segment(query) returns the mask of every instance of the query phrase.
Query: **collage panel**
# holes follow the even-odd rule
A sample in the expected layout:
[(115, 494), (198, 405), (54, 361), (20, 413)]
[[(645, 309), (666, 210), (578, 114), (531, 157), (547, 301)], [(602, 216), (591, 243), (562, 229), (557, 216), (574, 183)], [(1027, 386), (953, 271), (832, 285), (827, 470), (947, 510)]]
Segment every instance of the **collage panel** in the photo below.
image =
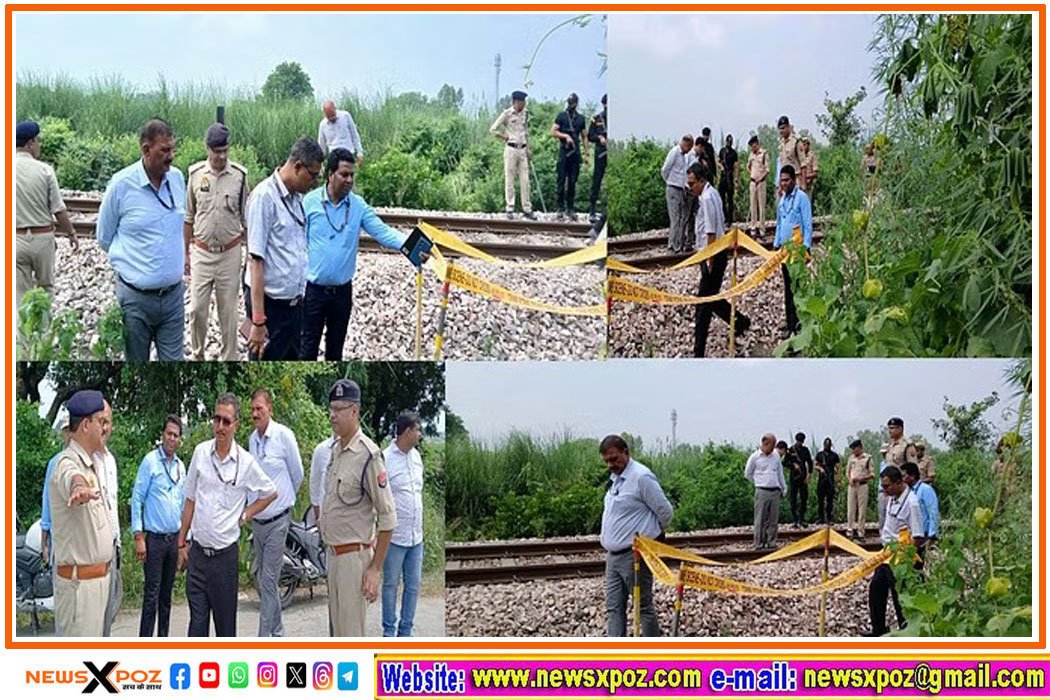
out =
[(449, 637), (600, 637), (837, 638), (882, 636), (967, 637), (1029, 637), (1033, 631), (1033, 495), (1031, 363), (1013, 360), (864, 360), (824, 361), (793, 360), (680, 362), (664, 360), (593, 363), (453, 364), (447, 368), (446, 517), (446, 623)]
[[(602, 15), (369, 14), (257, 13), (242, 27), (245, 14), (171, 13), (159, 18), (186, 40), (187, 57), (151, 66), (115, 55), (84, 61), (75, 51), (81, 36), (133, 35), (140, 17), (22, 15), (18, 18), (15, 93), (17, 276), (17, 357), (21, 360), (436, 360), (597, 359), (605, 350), (603, 283), (605, 199), (601, 185), (606, 164), (605, 19)], [(305, 47), (269, 48), (232, 56), (209, 40), (224, 31), (249, 32), (256, 47), (278, 47), (289, 30), (314, 31), (319, 23), (353, 33), (346, 62), (333, 63)], [(432, 56), (434, 35), (474, 37)]]
[(359, 637), (444, 635), (444, 369), (441, 363), (44, 363), (19, 363), (14, 482), (16, 637)]
[[(609, 173), (610, 357), (1029, 357), (1032, 350), (1033, 39), (1032, 14), (713, 13), (705, 15), (616, 14), (609, 19), (610, 91), (619, 105)], [(696, 88), (669, 89), (685, 63), (695, 64), (701, 77)], [(785, 32), (805, 48), (788, 60), (780, 54)]]

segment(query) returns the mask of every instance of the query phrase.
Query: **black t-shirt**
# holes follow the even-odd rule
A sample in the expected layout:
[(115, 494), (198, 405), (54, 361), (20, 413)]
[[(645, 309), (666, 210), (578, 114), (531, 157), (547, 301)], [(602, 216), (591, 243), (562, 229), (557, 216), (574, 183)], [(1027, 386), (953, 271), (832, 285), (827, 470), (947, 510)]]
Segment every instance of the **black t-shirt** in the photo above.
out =
[(802, 467), (805, 474), (811, 474), (814, 470), (813, 466), (814, 464), (812, 455), (807, 446), (795, 444), (789, 450), (794, 452)]
[(607, 146), (600, 143), (599, 137), (607, 137), (607, 113), (604, 111), (592, 117), (588, 129), (587, 138), (591, 143), (595, 144), (595, 150), (596, 154), (606, 151)]
[(816, 457), (816, 463), (824, 467), (825, 473), (819, 477), (821, 481), (825, 481), (834, 483), (835, 475), (835, 469), (841, 462), (840, 456), (834, 450), (821, 450)]
[(720, 150), (718, 158), (723, 168), (723, 176), (732, 179), (733, 169), (738, 160), (738, 155), (735, 149), (728, 147), (724, 147)]
[[(580, 140), (586, 125), (584, 117), (576, 111), (571, 115), (567, 110), (559, 113), (555, 119), (558, 129), (561, 133), (571, 135), (574, 143), (574, 150), (578, 151), (580, 147)], [(566, 154), (573, 150), (568, 147), (563, 140), (559, 140), (561, 153)]]
[(782, 458), (781, 463), (787, 474), (788, 478), (791, 482), (802, 482), (805, 478), (805, 474), (803, 466), (792, 448), (789, 448)]

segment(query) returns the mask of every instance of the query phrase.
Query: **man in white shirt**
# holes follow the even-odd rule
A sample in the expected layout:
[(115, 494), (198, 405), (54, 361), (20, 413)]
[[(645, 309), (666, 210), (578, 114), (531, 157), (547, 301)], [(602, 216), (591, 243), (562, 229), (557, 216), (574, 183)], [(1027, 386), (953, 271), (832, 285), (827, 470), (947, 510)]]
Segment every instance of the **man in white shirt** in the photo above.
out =
[(690, 204), (687, 194), (686, 171), (689, 164), (689, 157), (694, 141), (691, 135), (685, 134), (678, 145), (670, 149), (661, 168), (661, 175), (666, 185), (666, 199), (669, 217), (668, 249), (675, 253), (685, 251), (686, 229), (688, 223)]
[(283, 625), (278, 587), (287, 535), (296, 496), (303, 479), (303, 467), (296, 438), (289, 428), (272, 419), (273, 406), (270, 391), (260, 387), (252, 394), (251, 405), (252, 421), (256, 428), (249, 437), (249, 451), (276, 487), (277, 497), (252, 519), (253, 546), (257, 564), (256, 587), (260, 597), (259, 637), (283, 637)]
[(345, 148), (355, 155), (357, 167), (361, 166), (363, 162), (363, 150), (358, 130), (349, 112), (344, 110), (337, 110), (335, 103), (331, 100), (326, 100), (323, 105), (324, 118), (320, 121), (318, 135), (318, 142), (326, 155), (332, 150), (340, 147)]
[[(687, 169), (687, 185), (692, 194), (698, 198), (698, 204), (695, 227), (696, 248), (700, 250), (715, 243), (725, 232), (726, 227), (720, 194), (712, 183), (713, 173), (701, 163), (695, 163)], [(717, 315), (729, 326), (732, 306), (725, 299), (696, 306), (694, 342), (694, 357), (704, 357), (706, 353), (706, 343), (712, 315)], [(728, 251), (723, 251), (702, 262), (698, 296), (703, 297), (715, 295), (720, 292), (728, 262)], [(736, 336), (744, 333), (750, 328), (750, 318), (738, 312), (735, 327)]]
[[(417, 448), (422, 436), (420, 417), (412, 411), (405, 411), (397, 417), (395, 429), (396, 438), (383, 452), (392, 495), (396, 506), (397, 520), (384, 564), (381, 596), (383, 637), (407, 637), (411, 634), (421, 583), (423, 559), (423, 462)], [(402, 576), (404, 581), (399, 621), (397, 607), (397, 589)]]
[[(634, 585), (633, 543), (636, 533), (656, 540), (665, 533), (673, 515), (673, 508), (651, 470), (631, 458), (628, 444), (619, 435), (608, 435), (600, 442), (599, 450), (610, 474), (610, 480), (605, 494), (600, 536), (600, 544), (606, 552), (605, 573), (605, 598), (607, 618), (607, 637), (621, 637), (627, 634), (626, 616), (628, 596)], [(641, 635), (649, 637), (660, 637), (661, 631), (652, 599), (653, 575), (643, 560), (638, 574)]]
[[(214, 438), (201, 443), (195, 448), (184, 483), (185, 501), (178, 540), (180, 569), (189, 565), (186, 583), (186, 592), (190, 610), (188, 637), (207, 637), (213, 620), (217, 637), (237, 636), (236, 623), (240, 528), (265, 509), (277, 496), (275, 485), (248, 451), (238, 446), (234, 440), (239, 420), (239, 402), (235, 395), (227, 393), (218, 396), (212, 420)], [(251, 493), (259, 497), (245, 508), (246, 500)], [(186, 539), (192, 527), (192, 550)]]
[(109, 583), (110, 587), (104, 616), (103, 637), (110, 637), (112, 624), (120, 608), (123, 596), (122, 575), (120, 571), (120, 558), (121, 534), (117, 507), (119, 486), (116, 461), (114, 456), (108, 449), (108, 443), (112, 435), (113, 425), (113, 416), (111, 404), (106, 399), (102, 416), (102, 446), (94, 455), (99, 475), (102, 495), (110, 520), (113, 536), (113, 557), (110, 567), (111, 574)]
[(755, 451), (749, 458), (745, 467), (745, 478), (753, 483), (755, 487), (754, 518), (754, 534), (753, 545), (756, 550), (776, 549), (776, 545), (780, 500), (788, 493), (779, 454), (775, 451), (776, 439), (772, 433), (762, 436), (760, 449)]
[[(915, 546), (922, 548), (925, 532), (919, 498), (905, 483), (900, 469), (892, 464), (883, 470), (880, 477), (883, 491), (888, 497), (884, 522), (880, 532), (880, 538), (884, 546), (901, 541), (901, 532), (907, 530)], [(877, 567), (869, 584), (869, 610), (872, 628), (865, 636), (882, 636), (889, 631), (886, 621), (887, 600), (892, 597), (900, 629), (905, 628), (907, 624), (900, 607), (894, 574), (889, 564), (885, 563)]]
[(328, 465), (332, 458), (332, 450), (338, 438), (333, 435), (319, 443), (314, 449), (311, 460), (310, 485), (310, 498), (315, 520), (319, 520), (321, 507), (325, 494), (325, 480)]

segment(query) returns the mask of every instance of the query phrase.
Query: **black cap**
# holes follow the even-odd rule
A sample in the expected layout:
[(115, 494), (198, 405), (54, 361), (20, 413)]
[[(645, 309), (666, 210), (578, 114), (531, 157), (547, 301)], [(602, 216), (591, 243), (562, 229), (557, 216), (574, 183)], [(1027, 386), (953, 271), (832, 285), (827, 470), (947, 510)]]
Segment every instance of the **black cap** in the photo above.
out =
[(23, 147), (31, 140), (37, 137), (41, 131), (38, 122), (31, 120), (27, 120), (18, 123), (16, 126), (16, 147)]
[(104, 401), (102, 393), (96, 390), (82, 390), (75, 393), (67, 402), (67, 409), (71, 417), (83, 417), (92, 415), (104, 409)]
[(905, 422), (899, 417), (892, 417), (887, 421), (887, 426), (894, 426), (903, 428)]
[(757, 136), (757, 135), (753, 135), (749, 138), (748, 142), (748, 146), (749, 145), (759, 142), (759, 138)]
[(516, 90), (511, 93), (512, 100), (517, 101), (521, 100), (522, 101), (527, 98), (527, 93), (520, 90)]
[(360, 387), (354, 381), (347, 379), (340, 379), (334, 384), (329, 393), (328, 402), (343, 401), (360, 403), (361, 397)]
[(576, 93), (570, 93), (567, 98), (567, 103), (573, 104), (574, 103), (578, 103), (579, 99)]
[(807, 439), (806, 438), (805, 434), (803, 432), (799, 432), (795, 434), (795, 440), (799, 442), (803, 442)]
[(854, 449), (858, 447), (863, 447), (863, 442), (859, 439), (854, 439), (850, 444), (850, 449)]
[(701, 133), (704, 137), (710, 136), (711, 132), (711, 128), (706, 126), (702, 128)]
[(228, 145), (229, 130), (227, 126), (221, 123), (213, 123), (207, 130), (205, 137), (205, 142), (208, 147), (213, 148), (220, 148)]
[(782, 126), (789, 125), (789, 118), (785, 115), (783, 115), (778, 118), (777, 125), (778, 127)]

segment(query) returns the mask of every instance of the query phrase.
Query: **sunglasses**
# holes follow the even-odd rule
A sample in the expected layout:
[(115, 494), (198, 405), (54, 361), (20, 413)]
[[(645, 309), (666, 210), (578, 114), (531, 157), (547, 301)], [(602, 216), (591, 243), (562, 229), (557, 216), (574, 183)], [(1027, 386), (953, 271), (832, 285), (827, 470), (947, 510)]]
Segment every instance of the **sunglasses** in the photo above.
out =
[(237, 421), (235, 419), (231, 419), (227, 417), (216, 414), (212, 418), (214, 424), (220, 424), (225, 427), (229, 427)]

